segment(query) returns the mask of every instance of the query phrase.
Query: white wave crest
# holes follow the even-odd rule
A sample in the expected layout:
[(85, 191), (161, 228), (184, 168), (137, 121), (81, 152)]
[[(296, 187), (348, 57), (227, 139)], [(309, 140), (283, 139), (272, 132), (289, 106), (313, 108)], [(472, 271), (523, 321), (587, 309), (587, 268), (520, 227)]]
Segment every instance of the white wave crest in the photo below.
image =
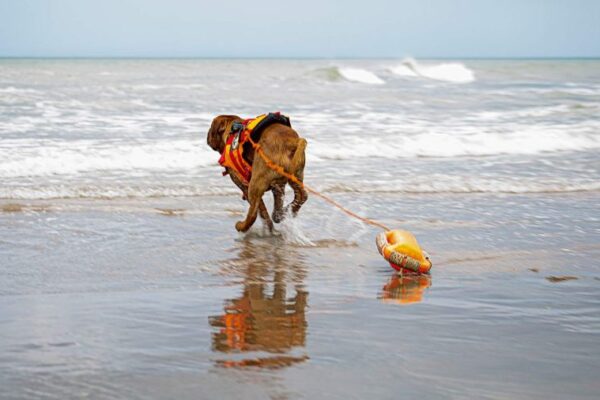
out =
[(133, 143), (111, 142), (88, 140), (66, 141), (37, 141), (25, 140), (6, 140), (0, 147), (0, 178), (10, 178), (40, 176), (73, 175), (90, 172), (128, 172), (133, 175), (163, 171), (189, 170), (217, 163), (218, 154), (212, 151), (200, 140), (179, 140)]
[[(416, 132), (407, 133), (389, 132), (383, 135), (362, 136), (346, 135), (342, 145), (331, 139), (318, 137), (308, 137), (310, 145), (307, 156), (310, 161), (349, 160), (360, 158), (378, 158), (389, 159), (423, 157), (447, 157), (513, 155), (530, 155), (576, 151), (587, 151), (600, 149), (600, 136), (596, 135), (591, 126), (573, 126), (570, 131), (560, 127), (536, 126), (527, 127), (519, 124), (509, 131), (499, 131), (487, 128), (447, 127), (430, 128), (422, 127)], [(101, 176), (105, 174), (118, 174), (124, 176), (151, 176), (157, 173), (174, 173), (189, 176), (196, 174), (199, 168), (216, 165), (219, 155), (208, 148), (201, 140), (190, 139), (132, 142), (90, 140), (60, 141), (23, 139), (4, 140), (0, 147), (0, 178), (5, 179), (40, 177), (65, 177), (89, 174)]]
[(402, 64), (392, 67), (388, 69), (394, 74), (398, 76), (409, 77), (418, 77), (419, 75), (412, 69), (406, 65)]
[(585, 132), (575, 133), (556, 128), (537, 126), (526, 127), (520, 126), (511, 132), (500, 132), (481, 130), (462, 129), (456, 128), (450, 133), (439, 132), (438, 130), (406, 135), (392, 134), (373, 137), (354, 137), (348, 136), (344, 141), (344, 146), (333, 145), (313, 140), (308, 155), (309, 159), (317, 160), (322, 159), (333, 159), (340, 160), (364, 157), (376, 157), (389, 159), (421, 157), (451, 157), (474, 156), (515, 155), (532, 155), (546, 153), (573, 151), (583, 151), (600, 149), (600, 136)]
[(373, 84), (380, 85), (385, 83), (385, 81), (375, 74), (367, 70), (358, 68), (342, 67), (338, 69), (339, 74), (345, 79), (349, 81), (362, 83), (369, 84)]
[(407, 77), (421, 77), (436, 80), (455, 83), (467, 83), (475, 81), (475, 75), (473, 71), (460, 63), (446, 63), (431, 65), (425, 65), (417, 63), (413, 58), (408, 58), (403, 60), (401, 65), (390, 68), (390, 71), (396, 75)]

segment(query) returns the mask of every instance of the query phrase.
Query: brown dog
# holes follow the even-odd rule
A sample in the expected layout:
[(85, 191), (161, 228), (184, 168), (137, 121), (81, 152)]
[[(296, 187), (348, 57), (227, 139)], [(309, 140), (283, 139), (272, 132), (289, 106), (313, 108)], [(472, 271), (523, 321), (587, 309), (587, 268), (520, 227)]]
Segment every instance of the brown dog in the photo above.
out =
[[(288, 208), (291, 207), (292, 215), (295, 216), (308, 197), (307, 192), (299, 185), (291, 181), (269, 168), (263, 159), (256, 154), (251, 144), (247, 142), (244, 146), (243, 157), (252, 167), (251, 177), (247, 186), (234, 171), (226, 168), (232, 180), (242, 191), (250, 206), (245, 220), (236, 222), (236, 229), (241, 232), (245, 232), (254, 224), (258, 213), (272, 232), (273, 224), (262, 198), (263, 194), (268, 190), (272, 191), (274, 198), (273, 220), (277, 223), (282, 221)], [(275, 123), (265, 128), (258, 142), (267, 157), (274, 163), (284, 168), (285, 171), (295, 176), (302, 182), (304, 172), (306, 139), (300, 138), (295, 130), (283, 124)], [(232, 115), (221, 115), (213, 119), (207, 135), (207, 143), (215, 151), (223, 153), (234, 122), (243, 122), (242, 118)], [(294, 192), (294, 200), (284, 209), (283, 205), (286, 182), (290, 185)]]

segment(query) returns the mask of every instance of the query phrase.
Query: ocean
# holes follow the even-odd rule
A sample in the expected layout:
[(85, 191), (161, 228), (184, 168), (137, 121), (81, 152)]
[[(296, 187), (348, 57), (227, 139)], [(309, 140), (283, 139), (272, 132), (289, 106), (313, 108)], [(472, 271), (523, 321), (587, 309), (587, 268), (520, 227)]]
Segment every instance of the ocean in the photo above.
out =
[[(2, 59), (0, 65), (0, 384), (6, 398), (390, 398), (402, 393), (409, 398), (547, 398), (596, 399), (600, 394), (600, 263), (600, 60), (488, 60), (18, 59)], [(431, 278), (398, 278), (375, 250), (375, 229), (351, 220), (312, 195), (296, 220), (289, 219), (270, 236), (258, 221), (248, 234), (238, 234), (233, 227), (248, 209), (230, 179), (221, 175), (217, 154), (205, 144), (210, 120), (221, 113), (247, 118), (280, 110), (308, 142), (305, 183), (360, 214), (414, 233), (433, 260)]]

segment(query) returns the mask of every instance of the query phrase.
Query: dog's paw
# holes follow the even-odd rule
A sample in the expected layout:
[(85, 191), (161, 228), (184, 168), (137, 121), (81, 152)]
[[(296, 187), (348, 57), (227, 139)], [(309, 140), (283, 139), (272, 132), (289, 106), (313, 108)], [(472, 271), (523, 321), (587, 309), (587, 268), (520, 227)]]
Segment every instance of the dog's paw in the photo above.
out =
[(284, 213), (282, 212), (274, 212), (272, 215), (272, 219), (275, 223), (279, 223), (283, 221), (284, 217)]
[(236, 230), (239, 232), (245, 232), (245, 228), (244, 223), (243, 221), (238, 221), (235, 226)]

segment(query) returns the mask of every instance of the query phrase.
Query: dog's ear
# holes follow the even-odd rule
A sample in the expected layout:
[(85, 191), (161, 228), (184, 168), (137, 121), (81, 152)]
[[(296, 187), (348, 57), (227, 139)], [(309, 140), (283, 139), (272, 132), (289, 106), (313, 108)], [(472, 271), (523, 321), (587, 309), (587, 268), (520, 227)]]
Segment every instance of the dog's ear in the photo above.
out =
[(232, 115), (221, 115), (214, 118), (208, 131), (207, 138), (207, 143), (214, 151), (222, 152), (225, 146), (225, 134), (230, 128), (231, 123), (235, 120), (240, 118), (236, 116)]

